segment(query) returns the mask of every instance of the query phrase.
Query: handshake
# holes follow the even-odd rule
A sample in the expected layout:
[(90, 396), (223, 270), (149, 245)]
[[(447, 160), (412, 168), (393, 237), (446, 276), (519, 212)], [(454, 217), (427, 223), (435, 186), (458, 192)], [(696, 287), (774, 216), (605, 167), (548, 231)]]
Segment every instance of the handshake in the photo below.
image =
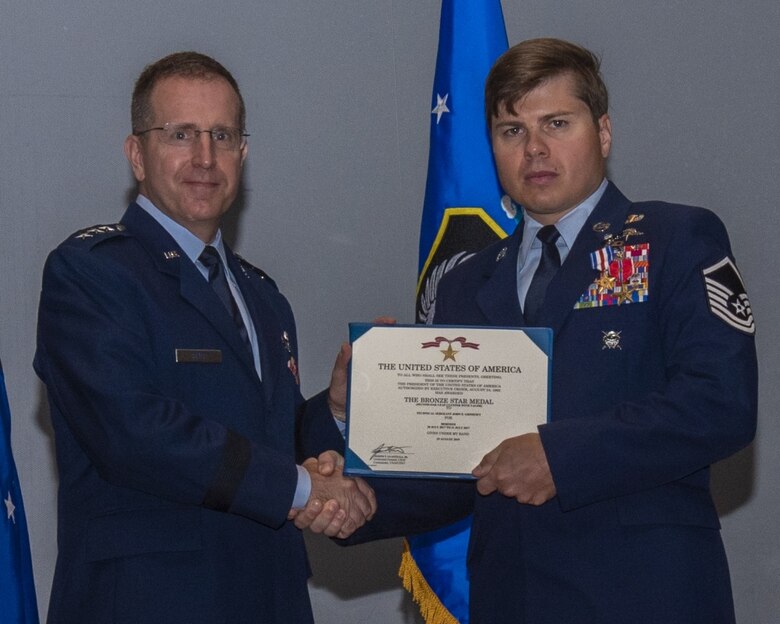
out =
[(311, 494), (304, 508), (291, 510), (288, 515), (298, 528), (310, 530), (315, 533), (323, 533), (329, 537), (346, 538), (373, 517), (377, 507), (374, 491), (363, 479), (343, 476), (344, 457), (334, 451), (326, 451), (317, 458), (309, 458), (302, 465), (309, 473), (311, 480)]

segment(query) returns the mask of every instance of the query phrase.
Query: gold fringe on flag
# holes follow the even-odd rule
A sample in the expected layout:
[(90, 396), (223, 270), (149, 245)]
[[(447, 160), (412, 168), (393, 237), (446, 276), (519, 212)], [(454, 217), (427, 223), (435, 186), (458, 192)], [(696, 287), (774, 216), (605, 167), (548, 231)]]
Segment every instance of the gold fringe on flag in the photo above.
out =
[(426, 624), (459, 624), (457, 620), (442, 603), (437, 595), (431, 588), (418, 567), (410, 551), (408, 542), (404, 539), (404, 550), (402, 554), (398, 574), (406, 591), (410, 593), (413, 600), (419, 606), (420, 612)]

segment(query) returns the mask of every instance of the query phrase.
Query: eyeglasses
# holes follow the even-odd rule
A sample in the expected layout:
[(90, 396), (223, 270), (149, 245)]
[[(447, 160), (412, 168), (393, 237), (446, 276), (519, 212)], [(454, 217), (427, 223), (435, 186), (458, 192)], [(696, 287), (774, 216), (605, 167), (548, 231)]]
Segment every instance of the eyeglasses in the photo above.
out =
[(160, 138), (161, 142), (172, 146), (191, 147), (198, 139), (201, 133), (206, 133), (210, 135), (214, 145), (219, 149), (233, 151), (240, 149), (246, 142), (246, 137), (251, 136), (237, 128), (221, 127), (205, 130), (198, 129), (193, 124), (177, 124), (167, 123), (160, 127), (155, 127), (132, 133), (136, 136), (140, 136), (152, 131), (161, 131)]

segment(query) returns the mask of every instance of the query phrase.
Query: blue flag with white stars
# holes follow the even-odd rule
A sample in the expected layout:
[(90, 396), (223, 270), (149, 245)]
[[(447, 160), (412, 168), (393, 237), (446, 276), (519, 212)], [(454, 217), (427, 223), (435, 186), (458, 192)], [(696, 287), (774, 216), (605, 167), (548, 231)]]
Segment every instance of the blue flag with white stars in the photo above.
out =
[(487, 245), (512, 233), (516, 225), (516, 209), (508, 197), (503, 196), (495, 169), (484, 110), (484, 82), (493, 63), (508, 48), (500, 0), (443, 0), (436, 70), (433, 87), (428, 171), (420, 234), (416, 314), (418, 323), (430, 322), (435, 312), (435, 294), (439, 279), (443, 274)]
[(10, 429), (10, 410), (6, 391), (4, 375), (0, 363), (0, 498), (4, 501), (0, 505), (0, 564), (0, 620), (5, 624), (39, 624), (27, 528), (17, 473), (11, 450)]
[[(432, 96), (430, 142), (427, 182), (420, 233), (419, 270), (416, 303), (416, 319), (420, 324), (435, 321), (435, 296), (439, 281), (446, 272), (492, 242), (510, 235), (515, 230), (517, 212), (508, 197), (503, 197), (495, 169), (484, 111), (484, 82), (493, 63), (508, 47), (500, 0), (443, 0), (442, 4), (437, 62)], [(468, 624), (468, 587), (466, 552), (470, 535), (471, 517), (430, 533), (407, 538), (400, 574), (420, 609), (427, 624)]]

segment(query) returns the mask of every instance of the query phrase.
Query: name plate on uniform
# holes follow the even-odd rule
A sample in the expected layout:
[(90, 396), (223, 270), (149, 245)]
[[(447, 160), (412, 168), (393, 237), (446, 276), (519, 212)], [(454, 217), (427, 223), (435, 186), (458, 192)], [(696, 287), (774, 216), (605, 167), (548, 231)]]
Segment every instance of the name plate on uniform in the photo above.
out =
[(350, 323), (352, 354), (348, 386), (346, 472), (351, 475), (440, 478), (473, 478), (470, 473), (485, 455), (505, 439), (535, 430), (548, 419), (552, 337), (552, 330), (545, 328), (485, 328), (481, 327), (377, 325)]

